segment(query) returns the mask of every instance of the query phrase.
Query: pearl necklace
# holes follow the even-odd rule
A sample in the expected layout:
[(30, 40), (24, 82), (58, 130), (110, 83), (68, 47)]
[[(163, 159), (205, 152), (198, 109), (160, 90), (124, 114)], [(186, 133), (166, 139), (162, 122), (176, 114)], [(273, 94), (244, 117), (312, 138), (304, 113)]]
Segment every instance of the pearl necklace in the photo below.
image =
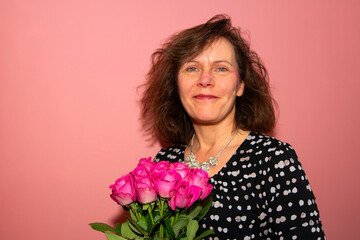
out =
[(213, 156), (209, 157), (209, 160), (202, 163), (198, 162), (194, 153), (193, 152), (193, 141), (195, 136), (195, 132), (193, 135), (191, 141), (191, 150), (190, 154), (186, 157), (184, 163), (190, 167), (188, 168), (197, 168), (202, 169), (207, 172), (210, 170), (210, 166), (217, 166), (218, 164), (218, 157), (222, 152), (230, 143), (235, 137), (237, 135), (238, 131), (238, 129), (235, 133), (222, 149), (220, 150), (218, 154), (214, 157)]

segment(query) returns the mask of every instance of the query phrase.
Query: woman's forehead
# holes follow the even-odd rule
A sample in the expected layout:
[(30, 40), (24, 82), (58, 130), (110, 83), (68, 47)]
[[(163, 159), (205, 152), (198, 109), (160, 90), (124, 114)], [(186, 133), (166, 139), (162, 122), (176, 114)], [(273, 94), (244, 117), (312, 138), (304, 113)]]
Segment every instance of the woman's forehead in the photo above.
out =
[(237, 61), (236, 60), (235, 51), (233, 45), (226, 38), (222, 37), (217, 39), (216, 39), (210, 43), (207, 44), (198, 54), (194, 53), (194, 54), (183, 61), (182, 65), (186, 63), (193, 62), (209, 61), (214, 62), (226, 61), (232, 63), (232, 64)]

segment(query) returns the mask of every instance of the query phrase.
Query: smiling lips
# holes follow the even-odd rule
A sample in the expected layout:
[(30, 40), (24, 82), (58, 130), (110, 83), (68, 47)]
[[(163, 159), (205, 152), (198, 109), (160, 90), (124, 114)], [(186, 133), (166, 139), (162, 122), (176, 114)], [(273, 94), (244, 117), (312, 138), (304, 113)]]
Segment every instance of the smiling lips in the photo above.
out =
[(213, 100), (219, 98), (213, 95), (207, 94), (197, 94), (199, 95), (195, 95), (194, 98), (200, 100)]

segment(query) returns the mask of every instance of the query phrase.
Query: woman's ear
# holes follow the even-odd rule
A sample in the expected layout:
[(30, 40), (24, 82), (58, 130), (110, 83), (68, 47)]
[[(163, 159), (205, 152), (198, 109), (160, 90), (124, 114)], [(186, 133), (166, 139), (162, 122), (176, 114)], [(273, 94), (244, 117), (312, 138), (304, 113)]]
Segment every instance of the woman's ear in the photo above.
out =
[(242, 82), (239, 84), (237, 92), (236, 91), (236, 96), (239, 97), (243, 95), (244, 90), (245, 86), (244, 81), (240, 81)]

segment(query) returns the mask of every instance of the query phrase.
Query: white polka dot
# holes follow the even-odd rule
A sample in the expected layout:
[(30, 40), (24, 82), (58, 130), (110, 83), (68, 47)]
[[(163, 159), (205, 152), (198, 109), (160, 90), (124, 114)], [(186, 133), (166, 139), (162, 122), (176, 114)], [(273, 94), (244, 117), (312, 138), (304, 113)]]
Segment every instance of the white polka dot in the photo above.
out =
[(284, 190), (283, 195), (286, 196), (290, 193), (290, 190)]
[(266, 213), (262, 212), (259, 217), (260, 220), (262, 220), (268, 215)]
[(284, 168), (285, 164), (284, 161), (280, 161), (277, 165), (277, 167), (276, 166), (275, 164), (275, 168), (279, 167), (277, 168)]

